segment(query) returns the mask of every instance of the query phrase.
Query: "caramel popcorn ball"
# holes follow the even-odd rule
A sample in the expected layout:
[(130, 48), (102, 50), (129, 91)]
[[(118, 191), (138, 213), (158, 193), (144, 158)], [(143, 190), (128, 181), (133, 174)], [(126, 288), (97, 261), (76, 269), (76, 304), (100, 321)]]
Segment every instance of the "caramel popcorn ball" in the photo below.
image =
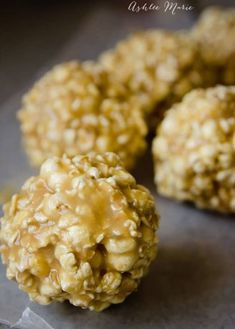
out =
[(175, 105), (167, 112), (166, 116), (158, 130), (157, 135), (153, 143), (153, 152), (155, 163), (155, 180), (159, 192), (164, 195), (172, 198), (194, 202), (198, 207), (202, 208), (213, 209), (222, 212), (235, 212), (235, 87), (218, 86), (213, 88), (195, 90), (186, 95), (183, 99), (181, 103)]
[(24, 139), (24, 143), (32, 164), (37, 166), (50, 156), (61, 156), (65, 153), (70, 156), (74, 156), (78, 154), (85, 154), (91, 151), (100, 152), (112, 151), (119, 155), (127, 168), (131, 168), (134, 164), (137, 157), (144, 151), (146, 146), (145, 137), (147, 130), (138, 105), (128, 98), (128, 91), (120, 84), (111, 79), (111, 76), (91, 63), (68, 62), (55, 67), (39, 81), (34, 86), (24, 97), (22, 108), (18, 114)]
[(154, 199), (146, 188), (136, 184), (135, 179), (122, 166), (118, 156), (113, 153), (106, 153), (102, 155), (91, 153), (70, 158), (66, 156), (50, 158), (42, 164), (39, 176), (29, 178), (23, 186), (19, 193), (13, 196), (10, 202), (4, 206), (4, 216), (1, 220), (1, 228), (0, 235), (2, 260), (6, 265), (8, 279), (15, 279), (21, 289), (28, 293), (31, 299), (41, 304), (47, 304), (53, 301), (60, 301), (69, 300), (73, 305), (92, 310), (100, 311), (106, 308), (111, 304), (121, 303), (132, 292), (136, 289), (142, 277), (147, 271), (150, 264), (155, 257), (157, 240), (155, 233), (158, 223), (158, 215), (155, 209)]
[(189, 36), (184, 33), (158, 30), (147, 30), (130, 36), (127, 40), (121, 41), (114, 50), (107, 51), (101, 56), (100, 61), (103, 66), (114, 75), (119, 81), (128, 86), (129, 90), (138, 98), (144, 113), (149, 113), (154, 112), (157, 118), (161, 118), (164, 111), (173, 103), (181, 99), (185, 93), (196, 87), (211, 84), (211, 79), (210, 72), (203, 65), (196, 46)]
[(217, 82), (227, 84), (235, 84), (235, 8), (228, 8), (210, 7), (203, 12), (199, 20), (193, 29), (192, 34), (198, 43), (201, 54), (205, 64), (217, 73)]

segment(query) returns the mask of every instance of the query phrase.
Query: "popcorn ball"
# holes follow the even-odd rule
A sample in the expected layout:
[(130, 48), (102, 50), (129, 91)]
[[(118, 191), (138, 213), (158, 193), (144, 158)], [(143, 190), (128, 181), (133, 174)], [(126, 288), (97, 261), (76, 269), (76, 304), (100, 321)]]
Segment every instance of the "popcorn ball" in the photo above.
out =
[(192, 34), (198, 43), (201, 55), (206, 65), (207, 65), (217, 73), (217, 82), (227, 84), (235, 84), (235, 8), (228, 8), (210, 7), (203, 12), (199, 20), (193, 29)]
[(153, 143), (153, 152), (155, 163), (155, 181), (159, 192), (163, 195), (177, 199), (194, 202), (197, 207), (217, 210), (224, 213), (235, 212), (235, 87), (218, 86), (213, 88), (195, 90), (186, 95), (183, 99), (181, 103), (175, 105), (167, 112), (166, 116), (158, 130), (157, 135)]
[(70, 156), (87, 153), (93, 151), (100, 153), (110, 151), (117, 153), (121, 158), (127, 168), (131, 168), (134, 164), (137, 157), (142, 154), (146, 146), (145, 137), (147, 130), (138, 104), (128, 97), (128, 91), (121, 84), (114, 81), (109, 74), (101, 70), (99, 66), (91, 63), (68, 62), (57, 66), (49, 72), (24, 96), (22, 108), (18, 114), (24, 139), (24, 144), (32, 164), (37, 166), (50, 156), (61, 156), (65, 153)]
[(80, 155), (72, 158), (65, 156), (61, 158), (54, 157), (47, 160), (42, 164), (39, 176), (29, 178), (23, 186), (19, 193), (13, 196), (10, 202), (4, 206), (4, 216), (1, 220), (1, 229), (0, 234), (2, 259), (7, 268), (7, 277), (17, 281), (21, 289), (28, 293), (31, 299), (41, 304), (47, 304), (53, 301), (60, 301), (69, 300), (73, 305), (92, 310), (100, 311), (106, 308), (111, 304), (121, 303), (129, 294), (135, 290), (156, 254), (157, 239), (155, 233), (158, 223), (158, 215), (155, 209), (154, 200), (149, 191), (141, 185), (137, 185), (135, 179), (122, 166), (118, 156), (113, 153), (106, 153), (102, 155), (92, 153), (87, 155)]
[(172, 32), (160, 30), (147, 30), (130, 36), (127, 40), (120, 42), (114, 50), (108, 51), (101, 56), (100, 61), (103, 66), (115, 76), (119, 81), (128, 86), (129, 90), (138, 98), (144, 113), (146, 114), (154, 112), (156, 117), (161, 119), (163, 112), (173, 103), (181, 99), (185, 93), (196, 87), (211, 84), (212, 77), (210, 72), (203, 65), (201, 60), (195, 43), (186, 33)]

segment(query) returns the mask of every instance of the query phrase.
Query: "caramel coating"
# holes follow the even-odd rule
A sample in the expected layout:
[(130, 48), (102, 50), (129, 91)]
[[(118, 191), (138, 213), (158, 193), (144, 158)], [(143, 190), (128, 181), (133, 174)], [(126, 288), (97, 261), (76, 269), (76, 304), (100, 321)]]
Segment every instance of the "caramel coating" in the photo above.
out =
[(149, 31), (140, 32), (132, 35), (126, 40), (119, 42), (115, 49), (108, 51), (101, 56), (100, 61), (102, 65), (116, 77), (119, 81), (128, 86), (129, 90), (139, 98), (139, 102), (142, 106), (144, 113), (147, 114), (154, 112), (156, 118), (161, 119), (163, 113), (170, 105), (179, 100), (189, 91), (194, 88), (199, 86), (210, 85), (212, 78), (209, 71), (203, 66), (196, 46), (189, 36), (184, 33), (159, 30), (147, 30)]
[(180, 200), (192, 201), (200, 208), (214, 209), (220, 212), (235, 212), (235, 87), (216, 86), (218, 87), (206, 89), (200, 89), (192, 91), (183, 98), (182, 102), (173, 106), (167, 113), (165, 118), (157, 131), (157, 135), (153, 143), (153, 153), (155, 164), (155, 181), (159, 192), (163, 195)]
[(235, 8), (228, 8), (210, 7), (204, 11), (192, 31), (192, 35), (198, 43), (202, 58), (206, 65), (216, 72), (217, 76), (217, 83), (230, 84), (235, 84)]
[(137, 157), (142, 154), (146, 147), (145, 136), (147, 132), (146, 126), (139, 109), (139, 105), (131, 99), (128, 99), (128, 92), (121, 84), (114, 81), (109, 74), (103, 71), (93, 63), (88, 63), (69, 62), (55, 67), (37, 82), (31, 90), (24, 96), (22, 108), (18, 114), (24, 139), (24, 144), (32, 164), (38, 166), (50, 156), (61, 156), (65, 153), (71, 156), (82, 154), (92, 151), (100, 153), (110, 151), (117, 153), (121, 158), (126, 168), (131, 168), (135, 163)]
[(69, 300), (73, 305), (92, 310), (100, 311), (106, 308), (111, 304), (121, 303), (132, 292), (136, 289), (142, 277), (147, 271), (156, 254), (157, 239), (155, 233), (158, 223), (159, 216), (156, 212), (154, 200), (149, 191), (141, 185), (137, 185), (135, 179), (122, 167), (119, 157), (113, 153), (106, 153), (102, 155), (92, 153), (71, 158), (64, 156), (62, 158), (54, 157), (47, 160), (42, 164), (39, 176), (29, 178), (23, 186), (19, 193), (13, 196), (10, 202), (4, 206), (4, 216), (1, 220), (1, 229), (0, 234), (2, 262), (7, 265), (7, 279), (14, 279), (19, 283), (19, 288), (28, 293), (31, 299), (41, 304), (47, 304), (53, 301), (60, 301)]

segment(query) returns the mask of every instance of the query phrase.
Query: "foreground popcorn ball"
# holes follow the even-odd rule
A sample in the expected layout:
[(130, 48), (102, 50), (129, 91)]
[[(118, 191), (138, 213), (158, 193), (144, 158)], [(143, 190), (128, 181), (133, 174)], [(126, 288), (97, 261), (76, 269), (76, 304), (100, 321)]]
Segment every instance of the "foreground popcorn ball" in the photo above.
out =
[(235, 8), (228, 8), (210, 7), (204, 11), (193, 29), (192, 34), (198, 43), (201, 54), (205, 64), (217, 73), (217, 81), (220, 83), (231, 84), (235, 84)]
[(150, 30), (148, 31), (140, 32), (130, 36), (127, 40), (120, 42), (114, 50), (108, 51), (101, 56), (100, 61), (102, 65), (114, 75), (119, 81), (128, 86), (130, 91), (135, 94), (143, 108), (144, 113), (149, 113), (154, 112), (156, 117), (161, 118), (163, 112), (173, 103), (181, 99), (185, 93), (198, 86), (210, 85), (212, 83), (210, 73), (203, 65), (196, 46), (189, 36), (184, 33), (164, 31), (160, 30)]
[(168, 111), (166, 116), (158, 130), (157, 135), (153, 143), (153, 152), (155, 163), (155, 179), (158, 191), (163, 195), (182, 200), (191, 201), (195, 203), (198, 207), (212, 209), (222, 212), (235, 212), (235, 87), (228, 87), (218, 86), (214, 88), (195, 90), (186, 95), (181, 103), (175, 105)]
[(39, 176), (28, 179), (18, 194), (14, 195), (9, 203), (5, 205), (0, 235), (2, 260), (7, 265), (7, 277), (17, 281), (21, 289), (27, 292), (32, 300), (42, 304), (48, 304), (54, 300), (61, 301), (68, 300), (74, 305), (99, 311), (113, 304), (120, 303), (132, 292), (137, 288), (141, 278), (146, 272), (156, 253), (156, 246), (157, 242), (155, 233), (158, 223), (158, 216), (155, 209), (154, 200), (147, 189), (140, 185), (136, 184), (135, 180), (122, 166), (117, 156), (111, 152), (104, 155), (91, 154), (86, 156), (55, 158), (48, 159), (42, 166)]
[(55, 67), (40, 80), (35, 85), (24, 97), (22, 108), (18, 114), (24, 139), (24, 143), (32, 164), (37, 166), (50, 156), (61, 156), (65, 153), (71, 156), (82, 154), (92, 151), (101, 152), (112, 151), (119, 155), (127, 168), (131, 168), (140, 154), (144, 151), (146, 146), (145, 137), (147, 130), (137, 103), (133, 103), (128, 97), (128, 92), (121, 84), (111, 80), (111, 76), (91, 63), (80, 64), (76, 62), (69, 62)]

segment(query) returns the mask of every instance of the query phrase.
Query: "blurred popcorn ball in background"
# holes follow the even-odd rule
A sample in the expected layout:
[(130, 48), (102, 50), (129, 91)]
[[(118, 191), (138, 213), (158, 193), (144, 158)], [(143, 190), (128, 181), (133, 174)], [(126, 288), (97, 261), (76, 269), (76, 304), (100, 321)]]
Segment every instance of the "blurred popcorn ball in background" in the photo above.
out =
[(155, 164), (155, 181), (160, 194), (180, 200), (191, 201), (201, 208), (213, 209), (222, 212), (235, 212), (235, 87), (218, 86), (213, 88), (195, 90), (186, 95), (181, 102), (173, 106), (167, 113), (157, 132), (157, 135), (153, 143), (153, 153)]
[(60, 156), (64, 153), (73, 156), (93, 151), (102, 152), (111, 151), (118, 154), (127, 168), (133, 167), (138, 156), (142, 154), (146, 147), (145, 137), (147, 133), (146, 126), (141, 114), (138, 103), (129, 96), (129, 92), (119, 83), (111, 78), (111, 75), (103, 71), (99, 66), (89, 62), (81, 64), (77, 62), (69, 62), (55, 67), (36, 83), (30, 91), (24, 96), (22, 108), (18, 113), (26, 149), (32, 164), (38, 166), (47, 158), (53, 155)]
[(130, 36), (126, 40), (119, 42), (115, 48), (102, 54), (100, 60), (101, 64), (124, 84), (128, 86), (131, 92), (137, 96), (145, 114), (152, 113), (150, 123), (151, 126), (161, 119), (163, 112), (176, 101), (179, 101), (187, 92), (196, 87), (209, 86), (215, 82), (214, 73), (205, 66), (202, 61), (196, 45), (191, 36), (183, 32), (174, 32), (159, 30), (155, 29), (137, 33)]
[(206, 65), (216, 72), (217, 76), (217, 82), (225, 84), (235, 84), (235, 8), (228, 8), (210, 7), (204, 11), (192, 30), (192, 35), (195, 40), (198, 43), (202, 58)]

